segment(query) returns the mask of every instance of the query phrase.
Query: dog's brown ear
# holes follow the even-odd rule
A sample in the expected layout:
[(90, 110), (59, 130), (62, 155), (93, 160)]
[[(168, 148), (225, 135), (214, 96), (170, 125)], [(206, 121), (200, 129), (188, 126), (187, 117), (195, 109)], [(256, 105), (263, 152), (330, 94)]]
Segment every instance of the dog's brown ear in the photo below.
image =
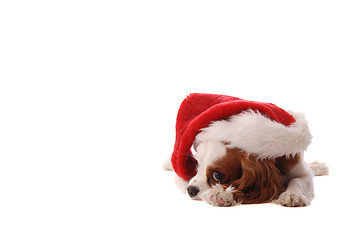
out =
[(284, 191), (284, 187), (282, 183), (281, 176), (280, 172), (276, 166), (276, 159), (259, 160), (256, 156), (252, 155), (247, 155), (246, 157), (241, 159), (242, 175), (240, 179), (237, 179), (229, 183), (223, 184), (226, 189), (230, 186), (234, 187), (233, 197), (236, 201), (244, 204), (249, 203), (263, 203), (272, 201), (278, 198), (279, 194)]

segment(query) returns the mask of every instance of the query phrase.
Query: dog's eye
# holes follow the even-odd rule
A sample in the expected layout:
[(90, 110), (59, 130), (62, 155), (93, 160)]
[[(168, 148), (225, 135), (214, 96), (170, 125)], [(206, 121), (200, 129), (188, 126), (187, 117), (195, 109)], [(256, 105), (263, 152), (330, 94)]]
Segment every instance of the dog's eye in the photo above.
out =
[(195, 163), (195, 167), (198, 168), (198, 161), (196, 159)]
[(224, 174), (217, 171), (214, 171), (212, 175), (212, 177), (214, 180), (219, 182), (219, 181), (223, 180), (224, 176)]

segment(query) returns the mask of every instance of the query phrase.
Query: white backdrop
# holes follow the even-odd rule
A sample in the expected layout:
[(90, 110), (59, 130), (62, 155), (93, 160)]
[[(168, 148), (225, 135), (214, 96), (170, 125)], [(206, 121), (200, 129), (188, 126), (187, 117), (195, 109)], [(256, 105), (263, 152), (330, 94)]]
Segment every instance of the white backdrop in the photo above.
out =
[[(358, 214), (357, 168), (358, 164), (358, 108), (357, 83), (359, 79), (359, 4), (355, 1), (182, 1), (15, 1), (0, 2), (0, 239), (212, 239), (216, 238), (247, 239), (302, 239), (327, 238), (358, 239), (359, 235), (355, 218)], [(227, 94), (250, 100), (273, 102), (282, 108), (305, 112), (314, 138), (305, 159), (326, 162), (330, 167), (330, 176), (315, 178), (316, 197), (311, 206), (303, 208), (286, 208), (270, 204), (246, 205), (227, 208), (216, 208), (197, 201), (192, 201), (173, 186), (173, 173), (163, 171), (160, 166), (171, 153), (174, 141), (174, 126), (178, 107), (184, 97), (191, 92)]]

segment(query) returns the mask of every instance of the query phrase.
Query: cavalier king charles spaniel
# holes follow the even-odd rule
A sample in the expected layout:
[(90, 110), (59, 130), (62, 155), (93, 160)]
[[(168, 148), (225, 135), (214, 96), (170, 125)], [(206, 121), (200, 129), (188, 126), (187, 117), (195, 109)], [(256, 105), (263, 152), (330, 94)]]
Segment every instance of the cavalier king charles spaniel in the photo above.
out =
[[(314, 197), (313, 176), (328, 175), (328, 169), (326, 165), (322, 163), (315, 162), (308, 164), (303, 160), (301, 152), (289, 157), (284, 156), (263, 160), (252, 154), (248, 154), (240, 149), (234, 148), (229, 148), (225, 142), (202, 142), (196, 148), (195, 154), (197, 173), (191, 180), (185, 182), (182, 178), (176, 177), (177, 185), (184, 190), (194, 200), (202, 200), (214, 206), (230, 206), (238, 204), (251, 204), (272, 202), (284, 206), (293, 207), (308, 206)], [(163, 166), (167, 170), (173, 170), (169, 160)]]
[(327, 175), (328, 169), (325, 164), (315, 162), (308, 165), (303, 159), (304, 152), (311, 142), (312, 137), (304, 114), (284, 110), (271, 103), (249, 101), (231, 96), (222, 95), (193, 93), (187, 96), (179, 108), (176, 124), (176, 140), (171, 158), (171, 162), (167, 161), (165, 169), (173, 169), (179, 177), (181, 184), (191, 198), (197, 200), (203, 200), (215, 206), (228, 206), (239, 204), (274, 202), (284, 206), (296, 207), (309, 205), (314, 197), (313, 175)]

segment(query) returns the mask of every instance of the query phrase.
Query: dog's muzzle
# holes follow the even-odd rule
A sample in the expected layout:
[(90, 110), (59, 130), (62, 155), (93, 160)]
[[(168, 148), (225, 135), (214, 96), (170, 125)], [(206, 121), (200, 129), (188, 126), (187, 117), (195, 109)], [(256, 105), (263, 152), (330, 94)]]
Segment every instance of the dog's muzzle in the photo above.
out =
[(187, 192), (188, 194), (191, 198), (197, 196), (198, 192), (199, 192), (199, 188), (194, 186), (190, 186), (187, 188)]

